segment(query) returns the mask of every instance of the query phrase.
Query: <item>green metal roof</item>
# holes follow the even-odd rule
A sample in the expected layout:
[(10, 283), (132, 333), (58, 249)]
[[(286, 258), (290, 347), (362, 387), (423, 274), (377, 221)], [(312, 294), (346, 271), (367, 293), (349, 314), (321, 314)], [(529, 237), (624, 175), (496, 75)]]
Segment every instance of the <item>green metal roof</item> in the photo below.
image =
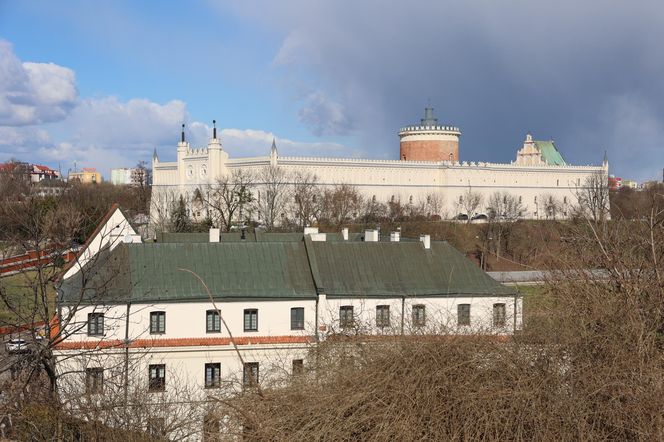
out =
[(566, 165), (566, 163), (559, 151), (557, 149), (553, 140), (549, 141), (534, 141), (535, 145), (540, 152), (545, 162), (550, 165), (557, 165), (561, 166)]
[(331, 297), (359, 296), (366, 297), (446, 295), (461, 294), (475, 295), (504, 294), (515, 294), (514, 290), (498, 283), (446, 242), (431, 242), (431, 249), (426, 250), (421, 242), (315, 242), (305, 238), (313, 273), (319, 291)]
[[(446, 242), (433, 242), (428, 250), (419, 242), (363, 242), (330, 240), (317, 242), (308, 237), (303, 241), (292, 241), (293, 235), (258, 241), (206, 243), (165, 243), (121, 244), (112, 253), (102, 252), (94, 265), (64, 281), (61, 285), (64, 303), (168, 302), (203, 301), (208, 299), (207, 291), (196, 277), (183, 269), (191, 270), (200, 276), (216, 299), (314, 299), (319, 292), (334, 297), (446, 296), (451, 295), (509, 295), (517, 293), (514, 289), (499, 284)], [(81, 287), (85, 287), (84, 295), (81, 301)]]

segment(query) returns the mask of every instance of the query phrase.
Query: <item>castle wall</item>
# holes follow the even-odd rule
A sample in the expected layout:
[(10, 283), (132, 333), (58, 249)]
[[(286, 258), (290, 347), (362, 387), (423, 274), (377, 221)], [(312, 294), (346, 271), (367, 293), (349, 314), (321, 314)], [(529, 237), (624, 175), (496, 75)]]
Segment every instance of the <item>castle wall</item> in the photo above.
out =
[[(577, 204), (577, 193), (590, 175), (599, 172), (607, 173), (606, 168), (594, 166), (563, 166), (474, 163), (353, 159), (302, 157), (279, 157), (275, 154), (263, 157), (229, 159), (227, 154), (220, 155), (213, 150), (211, 155), (207, 149), (188, 149), (180, 154), (177, 163), (160, 163), (157, 159), (153, 166), (153, 211), (164, 216), (169, 212), (167, 207), (183, 195), (194, 218), (205, 218), (206, 209), (193, 201), (198, 188), (203, 191), (219, 178), (238, 170), (251, 171), (258, 176), (263, 169), (272, 164), (282, 168), (288, 172), (310, 173), (316, 175), (321, 186), (331, 186), (346, 184), (356, 186), (366, 199), (374, 199), (379, 202), (399, 201), (403, 204), (418, 204), (434, 196), (443, 203), (439, 216), (450, 218), (465, 212), (460, 201), (470, 192), (482, 195), (482, 202), (472, 215), (488, 214), (488, 206), (492, 193), (501, 192), (513, 195), (521, 201), (523, 208), (522, 217), (528, 219), (542, 219), (551, 216), (545, 209), (548, 200), (554, 200), (559, 209), (555, 216), (559, 218), (569, 216), (573, 207)], [(255, 188), (260, 189), (260, 181)]]

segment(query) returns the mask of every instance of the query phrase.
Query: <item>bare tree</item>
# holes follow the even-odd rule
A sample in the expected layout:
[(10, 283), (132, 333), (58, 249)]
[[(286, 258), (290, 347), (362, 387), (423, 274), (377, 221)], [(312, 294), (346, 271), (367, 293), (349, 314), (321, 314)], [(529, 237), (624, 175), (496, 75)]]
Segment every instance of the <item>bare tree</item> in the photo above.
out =
[(338, 227), (344, 223), (352, 220), (358, 216), (362, 208), (362, 198), (358, 189), (354, 186), (346, 184), (341, 184), (324, 191), (323, 204), (321, 212), (321, 217), (331, 223)]
[(285, 218), (285, 213), (290, 193), (289, 182), (289, 174), (282, 168), (276, 165), (271, 165), (263, 168), (257, 177), (258, 187), (257, 205), (259, 212), (259, 216), (263, 221), (268, 230), (273, 230), (280, 222), (281, 218)]
[(254, 203), (255, 199), (251, 188), (255, 180), (255, 176), (251, 172), (240, 169), (235, 169), (230, 174), (217, 179), (215, 183), (205, 188), (198, 188), (198, 194), (207, 208), (209, 218), (222, 229), (226, 231), (230, 231), (234, 224), (249, 212), (252, 204)]
[(577, 190), (577, 199), (579, 206), (578, 208), (581, 216), (587, 217), (595, 223), (602, 223), (608, 218), (610, 207), (608, 180), (606, 173), (602, 172), (596, 172), (587, 177), (583, 186)]
[(457, 206), (459, 212), (467, 217), (467, 222), (469, 223), (475, 215), (477, 211), (477, 209), (481, 206), (483, 199), (482, 195), (478, 192), (473, 191), (469, 185), (468, 189), (460, 196), (458, 201)]
[(323, 197), (318, 181), (318, 176), (309, 172), (302, 172), (298, 171), (292, 174), (292, 193), (293, 198), (291, 211), (297, 224), (301, 228), (312, 224), (319, 216), (319, 212), (321, 208), (321, 201)]
[(489, 209), (487, 229), (491, 237), (495, 241), (496, 253), (497, 258), (500, 258), (503, 240), (508, 234), (511, 227), (512, 223), (519, 219), (525, 209), (518, 197), (505, 192), (495, 192), (490, 196), (489, 203)]

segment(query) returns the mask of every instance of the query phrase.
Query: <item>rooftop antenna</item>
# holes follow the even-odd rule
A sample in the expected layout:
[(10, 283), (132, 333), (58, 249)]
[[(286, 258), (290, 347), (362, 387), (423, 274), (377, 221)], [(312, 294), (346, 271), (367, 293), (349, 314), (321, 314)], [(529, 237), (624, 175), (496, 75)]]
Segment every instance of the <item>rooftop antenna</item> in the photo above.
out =
[(181, 142), (184, 143), (185, 141), (185, 125), (183, 122), (182, 126), (181, 137)]
[(213, 120), (213, 139), (215, 139), (217, 138), (216, 121), (217, 120)]

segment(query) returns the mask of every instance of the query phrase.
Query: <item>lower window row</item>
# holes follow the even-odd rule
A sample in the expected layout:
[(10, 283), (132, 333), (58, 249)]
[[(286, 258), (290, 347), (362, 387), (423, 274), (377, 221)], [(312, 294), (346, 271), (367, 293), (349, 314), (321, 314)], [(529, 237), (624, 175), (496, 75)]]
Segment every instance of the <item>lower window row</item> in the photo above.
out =
[[(355, 325), (354, 307), (351, 305), (340, 306), (339, 313), (339, 323), (342, 328), (347, 328)], [(377, 305), (375, 318), (376, 320), (376, 326), (381, 328), (390, 327), (390, 305)], [(492, 323), (494, 327), (504, 327), (506, 324), (506, 305), (503, 303), (495, 303), (493, 307)], [(467, 326), (471, 325), (471, 304), (457, 304), (457, 325), (462, 326)], [(426, 306), (421, 304), (412, 306), (412, 325), (415, 327), (422, 327), (426, 325)]]
[[(165, 391), (166, 387), (166, 364), (153, 364), (148, 366), (148, 391), (154, 392)], [(86, 392), (93, 394), (103, 392), (104, 376), (104, 369), (100, 367), (86, 368), (85, 377)], [(204, 388), (219, 388), (221, 385), (221, 363), (206, 363), (204, 366)], [(251, 387), (257, 385), (259, 381), (259, 362), (246, 362), (243, 367), (243, 374), (242, 383), (243, 387)], [(304, 370), (304, 363), (303, 359), (294, 359), (292, 362), (292, 374), (301, 374)]]

